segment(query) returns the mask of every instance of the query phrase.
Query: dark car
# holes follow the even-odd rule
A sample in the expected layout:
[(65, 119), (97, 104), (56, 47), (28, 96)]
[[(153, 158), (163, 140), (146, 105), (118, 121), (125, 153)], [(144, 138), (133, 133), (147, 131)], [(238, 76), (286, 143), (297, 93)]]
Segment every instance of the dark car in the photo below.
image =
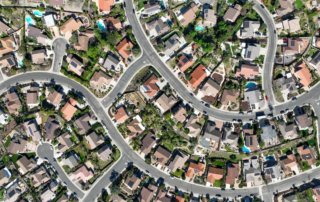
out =
[(123, 7), (126, 7), (126, 3), (124, 1), (123, 3)]
[(296, 101), (297, 99), (298, 98), (294, 97), (292, 98), (292, 102)]
[(207, 103), (204, 105), (209, 108), (210, 108), (210, 105)]
[(207, 114), (207, 112), (205, 111), (203, 111), (203, 114)]
[(261, 7), (264, 8), (265, 8), (264, 5), (261, 4)]
[(135, 13), (135, 9), (133, 9), (133, 13)]

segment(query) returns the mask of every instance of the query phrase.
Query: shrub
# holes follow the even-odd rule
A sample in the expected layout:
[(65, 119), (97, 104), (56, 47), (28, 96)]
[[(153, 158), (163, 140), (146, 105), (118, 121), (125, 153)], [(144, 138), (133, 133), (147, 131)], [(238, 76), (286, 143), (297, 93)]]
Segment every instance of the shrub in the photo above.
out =
[(168, 121), (171, 119), (171, 114), (172, 113), (168, 112), (164, 114), (164, 118), (167, 122)]

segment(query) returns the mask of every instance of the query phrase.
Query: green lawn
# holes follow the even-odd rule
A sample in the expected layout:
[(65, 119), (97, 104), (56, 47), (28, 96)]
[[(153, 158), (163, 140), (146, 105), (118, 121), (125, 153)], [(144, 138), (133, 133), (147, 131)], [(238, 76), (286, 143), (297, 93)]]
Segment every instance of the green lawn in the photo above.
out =
[(20, 156), (19, 154), (13, 154), (11, 157), (11, 159), (13, 163), (16, 167), (18, 170), (19, 167), (16, 163)]
[(309, 165), (308, 164), (306, 161), (303, 161), (302, 164), (301, 169), (304, 171), (311, 169), (311, 166)]
[(315, 146), (315, 142), (314, 139), (311, 139), (307, 141), (309, 146), (311, 147)]
[(225, 148), (227, 152), (236, 152), (234, 150), (227, 146)]
[(274, 79), (278, 79), (276, 78), (283, 72), (281, 70), (277, 70), (274, 75)]
[(10, 157), (8, 155), (4, 155), (2, 158), (2, 161), (5, 165), (8, 161), (9, 162)]
[(119, 149), (116, 149), (117, 154), (115, 158), (114, 157), (114, 161), (117, 161), (120, 157), (121, 153)]
[(317, 53), (317, 50), (312, 49), (311, 51), (310, 49), (309, 56), (309, 57), (313, 57), (314, 54)]
[(270, 12), (274, 12), (274, 7), (272, 6), (269, 8)]
[(0, 192), (0, 197), (3, 201), (4, 198), (4, 195), (5, 189), (2, 189)]
[(35, 158), (36, 157), (36, 153), (34, 152), (30, 153), (26, 153), (27, 157), (30, 158)]
[(194, 159), (194, 161), (198, 162), (199, 160), (199, 156), (195, 156)]
[(287, 149), (283, 149), (282, 152), (283, 154), (287, 154), (288, 151), (292, 151), (291, 150), (290, 148), (285, 148)]
[(6, 149), (9, 145), (11, 140), (11, 136), (8, 136), (6, 141), (5, 144)]
[(86, 155), (84, 151), (81, 151), (79, 154), (81, 161), (82, 162), (84, 163), (86, 159)]
[(219, 161), (214, 161), (214, 163), (216, 166), (223, 167), (224, 163), (225, 162)]
[(76, 137), (72, 134), (71, 133), (71, 138), (74, 144), (76, 143)]
[(296, 4), (298, 10), (299, 9), (303, 6), (303, 3), (300, 1), (302, 0), (296, 0)]
[(95, 180), (95, 178), (91, 177), (93, 178), (91, 178), (87, 181), (90, 181), (88, 182), (92, 184)]
[(138, 11), (144, 7), (144, 1), (140, 1), (138, 4)]
[(178, 169), (174, 172), (171, 172), (170, 174), (176, 177), (181, 178), (182, 175), (184, 171), (180, 169)]
[(220, 187), (221, 183), (220, 180), (215, 180), (214, 185), (216, 187)]
[(305, 136), (309, 135), (309, 130), (307, 129), (305, 130), (301, 130), (303, 136)]
[(162, 145), (171, 151), (173, 151), (174, 150), (173, 145), (172, 145), (169, 143), (164, 143), (164, 145)]

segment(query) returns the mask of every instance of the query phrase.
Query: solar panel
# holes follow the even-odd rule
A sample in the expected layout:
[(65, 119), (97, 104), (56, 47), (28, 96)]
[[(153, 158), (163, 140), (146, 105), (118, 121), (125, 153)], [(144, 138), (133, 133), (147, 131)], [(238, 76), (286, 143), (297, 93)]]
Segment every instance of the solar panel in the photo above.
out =
[(71, 61), (71, 65), (76, 68), (77, 66), (77, 64), (73, 61)]
[(178, 67), (182, 67), (182, 64), (179, 64)]
[(252, 137), (250, 137), (250, 145), (252, 145)]
[(32, 131), (30, 127), (28, 127), (29, 129), (30, 134), (33, 136), (34, 136)]
[(293, 39), (291, 42), (291, 46), (295, 46), (295, 41)]
[(9, 195), (9, 199), (10, 198), (15, 195), (15, 191), (13, 190), (7, 195)]
[(158, 34), (161, 30), (160, 28), (158, 24), (155, 28)]
[(251, 51), (248, 51), (247, 56), (247, 58), (250, 58), (251, 54)]
[(183, 63), (187, 63), (188, 61), (187, 57), (186, 59), (185, 57), (182, 61)]
[(46, 123), (46, 128), (49, 129), (50, 129), (52, 124), (50, 123)]
[(320, 195), (320, 190), (318, 189), (316, 190), (318, 195)]
[(12, 58), (8, 58), (7, 61), (11, 67), (13, 64), (14, 64), (12, 60), (10, 59)]
[(157, 5), (156, 7), (155, 7), (148, 9), (147, 8), (147, 13), (149, 13), (155, 11), (159, 9)]
[(146, 86), (143, 87), (148, 91), (151, 90)]
[(244, 25), (244, 28), (248, 28), (249, 26), (249, 21), (245, 21), (242, 23), (244, 23), (243, 27)]

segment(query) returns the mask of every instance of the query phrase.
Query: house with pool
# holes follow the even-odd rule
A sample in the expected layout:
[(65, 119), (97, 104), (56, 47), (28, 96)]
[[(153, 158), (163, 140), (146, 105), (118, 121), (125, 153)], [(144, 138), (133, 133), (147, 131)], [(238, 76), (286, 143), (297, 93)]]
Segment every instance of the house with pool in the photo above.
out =
[(245, 145), (242, 147), (242, 151), (244, 151), (245, 153), (254, 152), (252, 151), (257, 151), (259, 147), (258, 144), (258, 139), (256, 134), (254, 134), (253, 129), (243, 129), (243, 137), (245, 141)]

